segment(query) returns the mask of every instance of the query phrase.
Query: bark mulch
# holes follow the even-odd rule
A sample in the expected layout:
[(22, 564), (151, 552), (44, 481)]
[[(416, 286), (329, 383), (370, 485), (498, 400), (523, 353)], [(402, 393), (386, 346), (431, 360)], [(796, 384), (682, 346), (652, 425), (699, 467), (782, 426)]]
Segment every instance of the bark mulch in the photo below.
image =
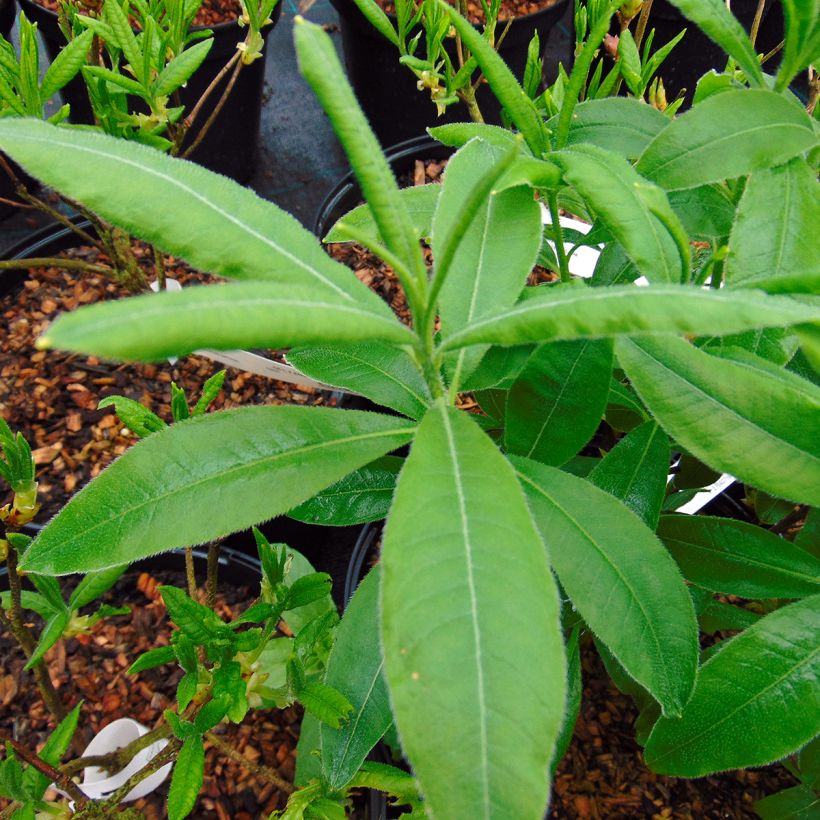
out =
[[(502, 0), (498, 16), (499, 22), (536, 13), (556, 5), (561, 0)], [(476, 0), (467, 0), (467, 19), (476, 26), (485, 23), (484, 10), (480, 2)], [(382, 9), (390, 14), (395, 14), (396, 8), (394, 0), (376, 0)], [(447, 0), (452, 5), (457, 5), (455, 0)]]
[[(112, 409), (97, 410), (100, 399), (119, 393), (140, 402), (169, 422), (171, 381), (186, 390), (191, 404), (196, 403), (202, 384), (223, 366), (195, 354), (173, 364), (115, 364), (90, 357), (53, 351), (38, 351), (33, 344), (57, 314), (87, 304), (128, 295), (124, 289), (105, 275), (50, 267), (30, 271), (22, 286), (0, 298), (0, 322), (6, 331), (0, 334), (0, 413), (14, 430), (20, 430), (30, 442), (38, 468), (41, 522), (57, 512), (72, 495), (138, 439), (119, 422)], [(287, 384), (229, 368), (222, 392), (211, 407), (218, 409), (250, 404), (277, 404), (328, 405), (336, 403), (329, 392)], [(168, 274), (184, 284), (211, 279), (169, 258), (167, 262)], [(106, 259), (95, 248), (67, 252), (70, 256), (99, 264)]]
[[(117, 718), (130, 717), (150, 728), (157, 724), (164, 710), (174, 706), (176, 686), (182, 674), (178, 666), (168, 665), (130, 676), (125, 671), (144, 650), (170, 643), (171, 627), (157, 587), (164, 583), (184, 587), (185, 579), (181, 570), (128, 571), (105, 597), (106, 604), (131, 607), (131, 613), (98, 623), (90, 634), (59, 643), (45, 656), (51, 677), (64, 700), (72, 708), (80, 698), (83, 702), (77, 747), (81, 751), (97, 731)], [(256, 820), (285, 805), (287, 796), (272, 784), (207, 745), (204, 785), (191, 817), (203, 820)], [(25, 657), (8, 635), (0, 632), (0, 732), (34, 749), (42, 745), (54, 725), (28, 672), (23, 671)], [(288, 782), (293, 781), (301, 707), (294, 706), (281, 710), (253, 710), (241, 725), (221, 725), (215, 730), (251, 763), (268, 766)], [(216, 611), (224, 618), (235, 618), (258, 594), (258, 585), (221, 585)], [(158, 820), (166, 816), (164, 804), (170, 777), (159, 790), (133, 804), (149, 820)], [(183, 556), (177, 556), (181, 569)]]
[(629, 818), (650, 818), (654, 820), (745, 820), (759, 817), (752, 807), (755, 801), (798, 783), (782, 766), (776, 765), (760, 769), (730, 772), (693, 780), (656, 775), (644, 766), (640, 747), (635, 740), (633, 727), (638, 711), (632, 700), (617, 689), (608, 677), (592, 645), (588, 643), (582, 650), (583, 700), (572, 743), (558, 767), (554, 782), (550, 817), (586, 820), (625, 820)]

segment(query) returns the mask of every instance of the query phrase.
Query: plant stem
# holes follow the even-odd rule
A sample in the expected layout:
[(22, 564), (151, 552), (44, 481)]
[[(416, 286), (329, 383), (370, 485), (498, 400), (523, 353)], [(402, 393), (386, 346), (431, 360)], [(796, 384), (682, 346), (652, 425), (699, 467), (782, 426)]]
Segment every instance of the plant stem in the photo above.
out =
[[(28, 658), (32, 656), (36, 646), (36, 642), (33, 636), (25, 625), (22, 613), (20, 577), (17, 570), (17, 552), (9, 543), (6, 561), (10, 595), (10, 607), (5, 618), (8, 628)], [(40, 659), (32, 668), (39, 689), (44, 701), (55, 719), (59, 722), (66, 716), (66, 710), (53, 685), (44, 661)]]
[(57, 267), (69, 270), (78, 270), (107, 275), (111, 275), (113, 270), (109, 267), (86, 262), (79, 260), (54, 257), (33, 257), (24, 259), (4, 260), (0, 261), (0, 270), (23, 269), (49, 267)]
[(252, 762), (213, 732), (207, 732), (205, 737), (207, 741), (228, 758), (238, 763), (251, 773), (269, 781), (282, 791), (288, 794), (293, 793), (294, 789), (293, 785), (286, 781), (273, 769), (265, 765)]
[(164, 256), (161, 250), (160, 251), (155, 245), (153, 248), (155, 264), (155, 269), (156, 277), (160, 290), (164, 290), (166, 287), (166, 274)]
[(197, 590), (197, 586), (193, 556), (193, 551), (191, 547), (185, 547), (185, 566), (188, 595), (194, 600), (198, 600)]
[(88, 799), (84, 792), (71, 780), (69, 776), (44, 761), (36, 754), (31, 752), (18, 742), (10, 738), (2, 738), (2, 742), (10, 745), (16, 755), (50, 779), (64, 791), (81, 806), (85, 805)]
[(86, 768), (93, 766), (105, 769), (110, 772), (120, 771), (128, 765), (136, 754), (154, 743), (171, 736), (171, 728), (166, 722), (161, 724), (129, 744), (104, 755), (87, 756), (70, 761), (60, 767), (61, 771), (68, 776), (72, 776)]
[(807, 508), (802, 505), (797, 507), (788, 514), (780, 521), (776, 523), (770, 528), (770, 532), (777, 534), (780, 534), (785, 532), (793, 525), (799, 522), (807, 513)]
[(765, 6), (766, 0), (758, 0), (758, 4), (754, 16), (749, 35), (752, 46), (755, 46)]
[(548, 195), (548, 203), (554, 239), (556, 254), (557, 259), (559, 263), (559, 274), (562, 282), (567, 282), (571, 281), (571, 276), (569, 268), (568, 259), (563, 239), (563, 231), (560, 221), (560, 216), (557, 193), (551, 191)]
[(485, 121), (477, 102), (475, 90), (472, 86), (468, 86), (467, 88), (459, 92), (459, 96), (466, 107), (472, 121), (476, 123), (484, 123)]
[(177, 738), (172, 738), (161, 752), (154, 757), (144, 766), (127, 780), (111, 797), (106, 800), (104, 804), (114, 807), (119, 805), (122, 801), (138, 784), (168, 763), (173, 761), (182, 744)]
[(238, 49), (230, 59), (217, 74), (196, 103), (184, 122), (186, 129), (190, 129), (198, 116), (207, 100), (221, 81), (241, 58), (241, 54)]
[(207, 562), (206, 605), (211, 609), (215, 608), (216, 600), (220, 549), (221, 545), (219, 540), (215, 540), (210, 543), (208, 549)]
[(236, 64), (229, 81), (221, 97), (192, 144), (182, 153), (182, 158), (186, 158), (190, 156), (199, 145), (207, 134), (225, 104), (244, 65), (240, 60)]

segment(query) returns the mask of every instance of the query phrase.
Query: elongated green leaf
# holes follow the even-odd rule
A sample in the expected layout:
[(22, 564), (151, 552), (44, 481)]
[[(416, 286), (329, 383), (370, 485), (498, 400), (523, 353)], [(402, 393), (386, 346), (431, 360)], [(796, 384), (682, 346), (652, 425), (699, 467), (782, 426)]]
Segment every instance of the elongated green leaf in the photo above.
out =
[(691, 239), (710, 242), (728, 237), (731, 231), (735, 214), (735, 207), (725, 190), (717, 185), (708, 185), (695, 188), (670, 192), (668, 196), (669, 201)]
[[(101, 66), (93, 65), (83, 67), (83, 73), (87, 79), (91, 77), (98, 79), (117, 87), (120, 93), (124, 92), (139, 96), (143, 94), (144, 90), (140, 83), (128, 76)], [(115, 93), (113, 89), (107, 88), (109, 94)]]
[(158, 76), (152, 89), (153, 93), (158, 96), (166, 96), (175, 91), (187, 81), (201, 65), (207, 56), (214, 42), (212, 38), (208, 38), (184, 50), (167, 64)]
[(639, 518), (619, 501), (583, 479), (529, 460), (511, 457), (526, 492), (535, 521), (549, 549), (551, 562), (563, 587), (586, 622), (628, 672), (657, 699), (666, 714), (679, 714), (689, 699), (694, 684), (698, 658), (697, 629), (692, 601), (677, 567), (655, 535)]
[(190, 814), (194, 807), (203, 782), (205, 755), (203, 741), (199, 735), (187, 737), (183, 744), (174, 766), (168, 798), (168, 814), (169, 820), (182, 820)]
[(780, 759), (803, 746), (820, 732), (820, 704), (817, 697), (817, 680), (820, 673), (820, 650), (817, 643), (817, 632), (820, 625), (820, 596), (816, 595), (773, 612), (730, 641), (701, 668), (694, 694), (680, 720), (661, 719), (655, 726), (645, 750), (646, 763), (656, 772), (686, 777), (697, 777), (724, 770), (764, 765)]
[[(460, 241), (439, 297), (442, 336), (446, 337), (469, 322), (515, 304), (536, 261), (541, 241), (541, 211), (529, 188), (515, 187), (492, 194), (485, 199)], [(434, 217), (432, 246), (434, 258), (439, 259), (461, 208), (473, 188), (477, 175), (491, 169), (503, 154), (486, 143), (476, 140), (469, 143), (452, 158), (446, 170), (443, 188)], [(451, 383), (458, 385), (474, 371), (486, 349), (480, 348), (460, 351), (447, 358), (445, 364)]]
[(453, 349), (472, 344), (494, 343), (504, 345), (518, 345), (555, 339), (594, 338), (611, 335), (662, 334), (676, 333), (722, 335), (760, 327), (784, 326), (816, 321), (820, 313), (816, 307), (785, 297), (770, 296), (754, 291), (709, 291), (685, 286), (659, 285), (643, 288), (616, 286), (604, 288), (588, 288), (581, 285), (534, 288), (534, 293), (510, 309), (472, 323), (443, 342), (443, 349)]
[(816, 64), (820, 58), (820, 4), (815, 0), (783, 0), (783, 7), (786, 35), (783, 55), (777, 77), (777, 86), (781, 89), (786, 88), (797, 73), (811, 64)]
[(147, 78), (143, 73), (144, 66), (141, 51), (128, 16), (121, 6), (119, 0), (104, 0), (102, 11), (102, 19), (110, 26), (115, 39), (112, 44), (122, 50), (124, 56), (130, 65), (131, 69), (140, 82), (147, 85)]
[[(58, 766), (63, 756), (67, 751), (78, 725), (82, 703), (80, 701), (56, 727), (38, 754), (39, 758), (54, 767)], [(38, 800), (42, 798), (52, 779), (40, 772), (32, 766), (28, 766), (23, 774), (23, 785), (26, 791)]]
[(566, 752), (571, 742), (580, 711), (583, 689), (580, 650), (580, 629), (577, 625), (573, 630), (566, 644), (567, 664), (567, 693), (564, 723), (557, 741), (552, 766), (553, 773)]
[(86, 574), (69, 597), (69, 608), (78, 610), (96, 600), (111, 588), (126, 570), (128, 565), (124, 565), (99, 572)]
[(797, 502), (820, 504), (820, 403), (812, 394), (792, 387), (767, 373), (709, 355), (680, 339), (670, 337), (665, 339), (619, 339), (616, 344), (616, 356), (641, 398), (666, 431), (703, 462), (716, 469), (728, 473), (773, 495)]
[(755, 50), (743, 27), (721, 0), (670, 0), (687, 18), (693, 21), (708, 36), (733, 58), (744, 71), (748, 79), (758, 86), (763, 86), (763, 76)]
[(737, 210), (737, 216), (730, 239), (730, 252), (726, 262), (725, 275), (727, 285), (758, 288), (771, 292), (803, 291), (810, 293), (820, 293), (820, 237), (816, 229), (820, 221), (820, 190), (815, 173), (802, 158), (796, 158), (785, 165), (752, 173)]
[(398, 192), (398, 187), (392, 172), (346, 78), (335, 48), (328, 34), (319, 27), (297, 16), (294, 31), (296, 49), (300, 70), (319, 100), (333, 125), (335, 133), (344, 148), (387, 247), (409, 265), (413, 272), (425, 271), (417, 237), (408, 212)]
[(548, 133), (534, 104), (524, 91), (507, 65), (497, 52), (477, 30), (451, 6), (441, 0), (437, 0), (441, 9), (450, 15), (451, 23), (478, 64), (497, 98), (517, 128), (521, 133), (534, 156), (540, 156), (548, 145)]
[[(409, 215), (418, 238), (428, 237), (431, 232), (433, 215), (442, 186), (437, 183), (400, 188), (399, 195)], [(370, 206), (365, 203), (348, 212), (335, 223), (323, 240), (325, 242), (342, 242), (351, 241), (344, 228), (352, 227), (370, 237), (375, 241), (383, 241)]]
[(403, 463), (402, 458), (386, 456), (351, 473), (340, 481), (328, 487), (309, 500), (288, 512), (288, 516), (306, 523), (333, 526), (346, 526), (380, 520), (386, 517), (394, 494), (397, 477)]
[(811, 787), (800, 785), (780, 791), (754, 803), (754, 811), (764, 820), (812, 820), (820, 811), (820, 797)]
[(389, 18), (378, 4), (373, 0), (355, 0), (357, 6), (365, 17), (373, 26), (378, 31), (391, 42), (398, 47), (399, 43), (398, 36)]
[(288, 360), (302, 372), (325, 383), (344, 388), (367, 397), (376, 402), (413, 418), (421, 418), (432, 399), (429, 389), (418, 368), (409, 355), (403, 350), (373, 341), (354, 344), (337, 344), (332, 347), (317, 347), (292, 350), (288, 354)]
[(655, 422), (649, 421), (633, 429), (610, 451), (588, 475), (589, 481), (621, 501), (630, 509), (652, 530), (656, 530), (665, 494), (670, 461), (670, 448), (668, 439)]
[[(329, 258), (315, 238), (290, 215), (255, 195), (252, 191), (192, 163), (169, 157), (149, 147), (92, 132), (60, 128), (32, 120), (4, 119), (0, 124), (0, 147), (33, 175), (59, 191), (87, 205), (104, 218), (202, 270), (229, 277), (306, 285), (320, 293), (367, 303), (373, 309), (386, 314), (390, 309), (345, 267)], [(91, 163), (95, 173), (86, 172)]]
[(508, 451), (548, 464), (559, 466), (578, 453), (596, 431), (604, 411), (609, 394), (612, 366), (613, 345), (607, 340), (580, 340), (545, 344), (537, 348), (509, 392), (506, 405), (504, 443)]
[[(621, 97), (609, 97), (604, 99), (583, 101), (575, 107), (568, 135), (567, 147), (586, 143), (611, 151), (627, 159), (635, 159), (641, 155), (649, 143), (670, 123), (670, 119), (653, 107), (638, 99)], [(557, 127), (558, 118), (554, 117), (546, 124), (553, 129)]]
[[(651, 282), (680, 282), (688, 273), (688, 260), (681, 259), (672, 236), (649, 206), (643, 192), (649, 193), (654, 186), (641, 178), (623, 157), (592, 145), (580, 145), (551, 155), (551, 159), (562, 168), (566, 181), (576, 189), (603, 224), (623, 247), (643, 275)], [(664, 194), (655, 188), (652, 196), (664, 199)], [(667, 202), (666, 207), (671, 219), (677, 220)]]
[(45, 624), (39, 636), (36, 646), (30, 656), (24, 668), (28, 670), (32, 669), (43, 657), (47, 651), (59, 641), (68, 625), (71, 617), (70, 613), (66, 611), (57, 611)]
[(29, 547), (22, 562), (29, 571), (53, 574), (102, 569), (176, 547), (205, 542), (281, 514), (362, 465), (409, 440), (413, 426), (399, 419), (364, 412), (287, 406), (245, 408), (201, 416), (178, 423), (139, 442), (72, 499)]
[(384, 673), (378, 626), (379, 619), (378, 606), (380, 574), (377, 566), (361, 583), (351, 600), (336, 633), (335, 642), (328, 661), (325, 682), (343, 692), (354, 708), (348, 720), (339, 730), (322, 723), (320, 730), (321, 756), (324, 777), (331, 789), (340, 789), (350, 781), (374, 746), (382, 737), (393, 721)]
[(476, 138), (502, 149), (509, 148), (516, 140), (514, 133), (507, 129), (497, 126), (480, 123), (453, 123), (429, 128), (428, 133), (436, 140), (445, 145), (460, 148), (472, 139)]
[(77, 73), (85, 63), (93, 37), (93, 33), (90, 29), (78, 35), (65, 45), (49, 67), (43, 79), (40, 91), (42, 99), (45, 100), (63, 88)]
[(703, 516), (666, 515), (661, 518), (658, 534), (672, 554), (687, 579), (710, 590), (750, 598), (790, 598), (803, 597), (820, 592), (820, 561), (798, 547), (760, 527), (737, 520)]
[(675, 120), (652, 141), (635, 167), (640, 174), (669, 190), (692, 188), (741, 176), (785, 162), (814, 146), (817, 140), (810, 117), (794, 100), (767, 90), (729, 90), (709, 97)]
[(246, 347), (276, 348), (299, 344), (376, 339), (408, 344), (413, 341), (413, 334), (394, 317), (386, 317), (353, 302), (320, 295), (308, 289), (256, 282), (219, 286), (198, 286), (175, 292), (167, 291), (93, 305), (60, 317), (39, 341), (39, 345), (121, 359), (159, 360), (174, 355), (184, 355), (200, 348), (231, 349)]
[[(401, 740), (433, 816), (445, 818), (501, 818), (537, 820), (543, 816), (548, 797), (548, 770), (554, 742), (563, 720), (565, 673), (556, 594), (542, 544), (532, 524), (523, 495), (510, 467), (491, 440), (464, 414), (438, 404), (426, 415), (401, 475), (385, 533), (382, 555), (382, 634), (386, 674)], [(433, 725), (437, 742), (429, 742)]]

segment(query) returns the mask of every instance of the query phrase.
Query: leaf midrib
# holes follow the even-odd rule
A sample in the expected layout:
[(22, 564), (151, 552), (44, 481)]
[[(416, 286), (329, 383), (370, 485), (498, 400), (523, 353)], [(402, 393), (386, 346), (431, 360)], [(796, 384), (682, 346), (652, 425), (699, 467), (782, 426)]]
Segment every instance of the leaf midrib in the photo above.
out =
[[(539, 493), (568, 519), (618, 576), (641, 612), (648, 631), (652, 637), (659, 658), (665, 657), (661, 644), (660, 638), (655, 630), (654, 624), (643, 604), (641, 597), (637, 594), (620, 569), (599, 546), (597, 542), (575, 517), (570, 514), (558, 501), (548, 494), (546, 490), (525, 474), (516, 469), (517, 475)], [(664, 680), (665, 694), (669, 696), (672, 690), (669, 679), (664, 671), (662, 676)], [(635, 676), (633, 672), (628, 670), (630, 675)], [(643, 685), (647, 685), (642, 681), (637, 681)]]
[(413, 428), (404, 427), (386, 431), (380, 431), (332, 439), (263, 456), (211, 474), (193, 482), (188, 482), (167, 492), (152, 496), (122, 512), (97, 522), (69, 540), (64, 540), (39, 553), (38, 559), (50, 555), (58, 548), (62, 551), (68, 551), (66, 546), (87, 539), (90, 533), (115, 521), (122, 521), (149, 505), (161, 503), (175, 496), (215, 480), (221, 481), (234, 472), (255, 469), (267, 463), (272, 463), (281, 458), (301, 455), (327, 447), (333, 447), (381, 437), (387, 437), (411, 432)]
[(24, 138), (30, 142), (44, 144), (51, 149), (55, 147), (65, 148), (120, 163), (157, 178), (191, 196), (211, 210), (220, 217), (261, 242), (348, 300), (355, 301), (354, 297), (319, 271), (305, 263), (301, 259), (239, 219), (230, 212), (216, 206), (213, 201), (174, 177), (169, 176), (152, 168), (114, 154), (69, 142), (60, 141), (55, 128), (55, 136), (47, 139), (28, 134)]

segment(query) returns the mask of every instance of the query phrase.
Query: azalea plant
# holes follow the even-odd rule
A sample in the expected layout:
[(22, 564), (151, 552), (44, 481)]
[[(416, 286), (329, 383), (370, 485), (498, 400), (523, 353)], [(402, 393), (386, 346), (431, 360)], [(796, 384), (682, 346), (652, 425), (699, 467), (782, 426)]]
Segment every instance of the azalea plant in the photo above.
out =
[[(408, 326), (290, 217), (254, 194), (191, 164), (106, 137), (24, 120), (0, 122), (0, 146), (27, 170), (109, 220), (197, 267), (236, 281), (82, 308), (55, 321), (40, 345), (116, 359), (159, 360), (203, 348), (291, 347), (290, 358), (305, 374), (364, 395), (393, 413), (301, 407), (247, 407), (185, 420), (147, 436), (75, 496), (20, 557), (19, 571), (41, 577), (102, 570), (168, 549), (200, 544), (287, 512), (348, 525), (386, 517), (379, 564), (363, 581), (336, 633), (322, 683), (342, 693), (352, 708), (338, 727), (307, 718), (303, 726), (298, 790), (286, 817), (342, 816), (350, 785), (376, 781), (366, 755), (384, 736), (408, 761), (414, 777), (379, 769), (402, 780), (392, 791), (414, 816), (542, 818), (547, 807), (551, 772), (569, 742), (581, 694), (579, 643), (591, 634), (614, 679), (643, 706), (638, 731), (648, 765), (659, 773), (690, 777), (773, 762), (798, 752), (820, 732), (815, 637), (820, 610), (815, 510), (820, 503), (818, 221), (816, 124), (787, 87), (817, 56), (819, 12), (786, 2), (787, 40), (778, 73), (766, 76), (748, 37), (720, 0), (676, 0), (676, 5), (728, 51), (736, 66), (723, 84), (674, 121), (638, 99), (579, 100), (599, 44), (590, 37), (570, 73), (558, 115), (548, 122), (493, 49), (453, 8), (440, 3), (515, 125), (515, 132), (471, 122), (434, 129), (434, 137), (456, 148), (441, 185), (400, 190), (344, 78), (332, 42), (320, 28), (298, 19), (295, 38), (302, 71), (326, 110), (359, 178), (366, 204), (334, 225), (331, 239), (359, 242), (390, 265), (403, 286), (412, 320)], [(672, 491), (702, 486), (721, 472), (735, 477), (777, 523), (770, 529), (728, 518), (674, 515), (668, 482), (671, 464), (678, 465)], [(572, 256), (584, 242), (603, 248), (591, 279), (572, 276)], [(551, 260), (557, 281), (530, 287), (527, 279), (538, 258)], [(561, 228), (562, 208), (593, 224), (585, 238)], [(459, 410), (464, 392), (474, 393), (482, 413)], [(95, 155), (95, 174), (76, 174), (90, 151)], [(759, 601), (750, 611), (725, 596)], [(431, 246), (433, 265), (426, 265), (421, 239)], [(698, 641), (706, 633), (717, 633), (705, 651)]]

